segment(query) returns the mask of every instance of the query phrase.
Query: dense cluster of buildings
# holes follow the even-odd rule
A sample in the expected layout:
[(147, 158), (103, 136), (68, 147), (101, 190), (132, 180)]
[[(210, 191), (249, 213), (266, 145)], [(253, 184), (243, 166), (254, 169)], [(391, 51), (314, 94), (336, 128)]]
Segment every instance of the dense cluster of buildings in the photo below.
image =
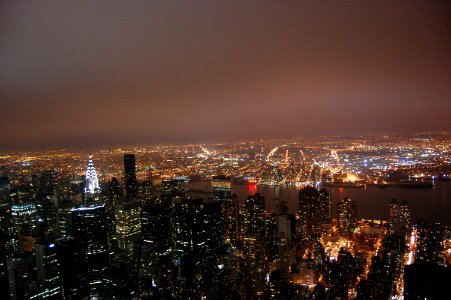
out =
[[(187, 189), (187, 178), (181, 176), (165, 177), (159, 180), (140, 180), (137, 171), (135, 154), (122, 155), (123, 181), (114, 176), (100, 181), (93, 156), (89, 156), (87, 166), (80, 179), (53, 168), (37, 174), (28, 171), (26, 163), (20, 176), (2, 177), (0, 215), (0, 295), (2, 299), (304, 299), (387, 299), (404, 295), (411, 299), (434, 298), (446, 287), (440, 283), (450, 276), (449, 264), (446, 260), (446, 238), (449, 234), (445, 227), (420, 221), (412, 227), (407, 201), (392, 200), (389, 207), (390, 221), (358, 220), (356, 202), (349, 198), (340, 199), (333, 215), (330, 193), (316, 186), (305, 186), (299, 190), (299, 208), (295, 214), (290, 214), (286, 202), (279, 200), (275, 211), (267, 211), (265, 197), (256, 192), (241, 200), (231, 192), (232, 178), (227, 175), (215, 175), (210, 178), (213, 192)], [(313, 167), (309, 173), (313, 182), (322, 180), (321, 169)], [(428, 281), (419, 275), (430, 272), (441, 279)], [(248, 159), (255, 159), (256, 153), (251, 149)], [(284, 167), (291, 165), (287, 153)]]

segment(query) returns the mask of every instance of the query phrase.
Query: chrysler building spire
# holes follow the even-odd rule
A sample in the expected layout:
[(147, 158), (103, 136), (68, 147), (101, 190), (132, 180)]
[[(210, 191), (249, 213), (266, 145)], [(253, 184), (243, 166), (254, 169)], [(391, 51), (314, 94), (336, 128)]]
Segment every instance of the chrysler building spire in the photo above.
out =
[(88, 165), (86, 171), (86, 178), (85, 189), (85, 193), (89, 193), (94, 194), (95, 190), (99, 190), (100, 189), (98, 181), (97, 173), (94, 167), (92, 159), (92, 155), (89, 156)]

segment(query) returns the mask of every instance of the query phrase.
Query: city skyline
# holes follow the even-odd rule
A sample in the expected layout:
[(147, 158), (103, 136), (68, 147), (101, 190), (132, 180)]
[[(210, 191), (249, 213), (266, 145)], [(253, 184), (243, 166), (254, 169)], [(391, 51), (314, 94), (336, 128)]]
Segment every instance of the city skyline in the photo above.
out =
[(256, 138), (277, 138), (324, 135), (356, 135), (446, 130), (451, 125), (449, 110), (451, 67), (449, 34), (450, 24), (446, 12), (450, 8), (446, 2), (403, 2), (293, 3), (262, 2), (258, 5), (242, 3), (231, 5), (224, 3), (142, 3), (131, 6), (117, 2), (76, 3), (60, 2), (58, 6), (47, 2), (25, 4), (5, 1), (1, 3), (0, 68), (1, 118), (7, 131), (13, 138), (1, 145), (0, 151), (52, 148), (70, 148), (167, 143), (190, 143), (217, 142)]

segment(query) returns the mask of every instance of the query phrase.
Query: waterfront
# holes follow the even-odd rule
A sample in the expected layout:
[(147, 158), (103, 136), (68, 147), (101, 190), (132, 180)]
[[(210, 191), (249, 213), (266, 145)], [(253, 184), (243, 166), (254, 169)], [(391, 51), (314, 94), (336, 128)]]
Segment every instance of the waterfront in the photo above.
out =
[[(331, 193), (332, 205), (332, 211), (335, 216), (337, 200), (349, 197), (357, 202), (357, 214), (358, 218), (388, 220), (389, 206), (390, 200), (394, 198), (399, 200), (404, 199), (408, 201), (413, 223), (422, 218), (431, 222), (440, 222), (445, 225), (451, 225), (451, 203), (450, 199), (451, 193), (451, 181), (436, 181), (433, 188), (428, 189), (414, 188), (392, 187), (382, 188), (371, 186), (364, 188), (327, 187), (326, 189)], [(266, 209), (273, 211), (279, 199), (287, 202), (291, 213), (295, 213), (298, 208), (298, 187), (292, 186), (245, 185), (232, 185), (232, 193), (236, 193), (241, 203), (250, 194), (259, 193), (266, 198)], [(197, 181), (189, 183), (189, 187), (196, 189), (211, 191), (211, 181)]]

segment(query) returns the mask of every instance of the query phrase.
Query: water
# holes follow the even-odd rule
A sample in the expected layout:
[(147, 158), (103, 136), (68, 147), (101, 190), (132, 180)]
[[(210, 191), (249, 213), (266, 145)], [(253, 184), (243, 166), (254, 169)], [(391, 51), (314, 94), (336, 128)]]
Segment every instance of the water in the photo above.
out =
[[(434, 188), (428, 189), (421, 189), (394, 187), (380, 188), (372, 186), (365, 188), (347, 188), (331, 187), (325, 188), (331, 193), (333, 214), (336, 215), (336, 204), (338, 200), (348, 197), (356, 201), (358, 218), (377, 219), (388, 220), (389, 212), (389, 203), (391, 199), (395, 198), (399, 200), (404, 199), (408, 201), (413, 223), (422, 218), (432, 222), (440, 222), (445, 225), (451, 225), (451, 181), (436, 181)], [(236, 193), (241, 203), (248, 195), (258, 192), (266, 198), (266, 208), (269, 210), (275, 210), (278, 198), (287, 202), (291, 213), (295, 213), (298, 209), (298, 187), (274, 186), (264, 186), (232, 185), (232, 193)], [(189, 187), (211, 191), (211, 182), (207, 181), (199, 181), (195, 182), (190, 182)]]

